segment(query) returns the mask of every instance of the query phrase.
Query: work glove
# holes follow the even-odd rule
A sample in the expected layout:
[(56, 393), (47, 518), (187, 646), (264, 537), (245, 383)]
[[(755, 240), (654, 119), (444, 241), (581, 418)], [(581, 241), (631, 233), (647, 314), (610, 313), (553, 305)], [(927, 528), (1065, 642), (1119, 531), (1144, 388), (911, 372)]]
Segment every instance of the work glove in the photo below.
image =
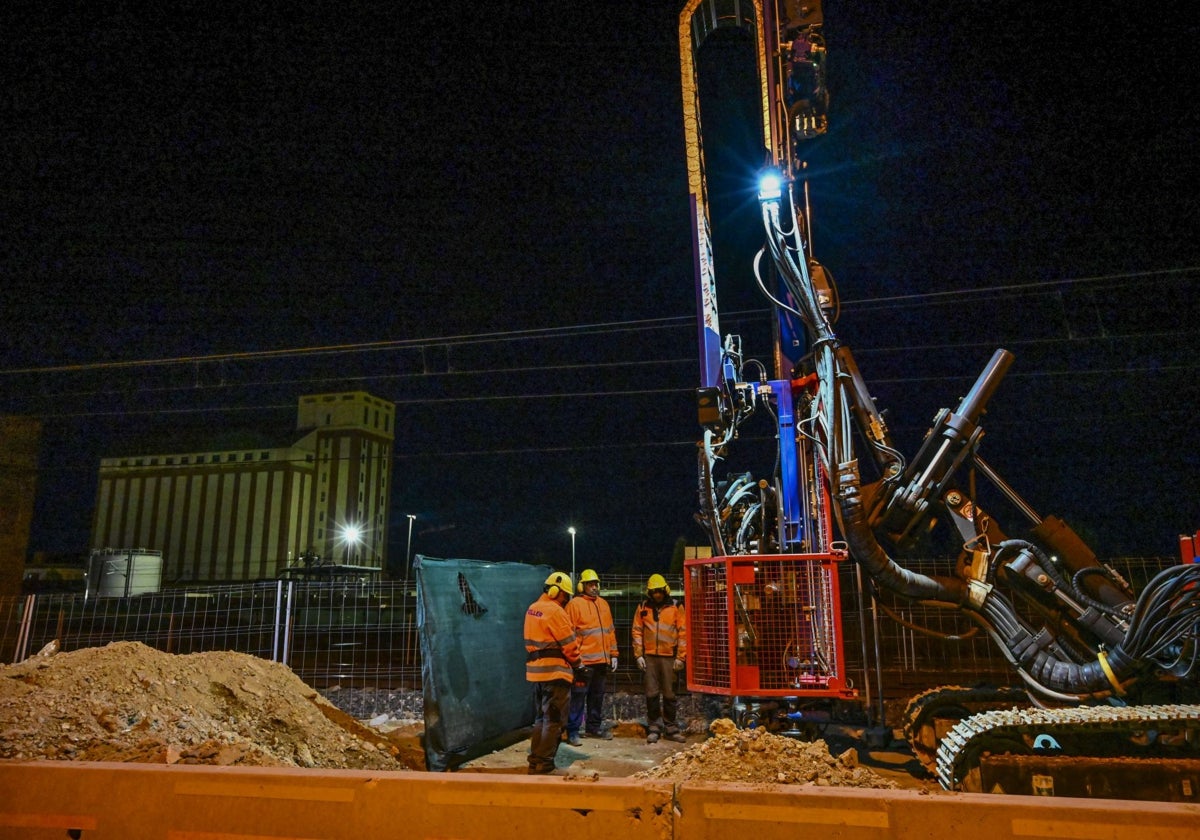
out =
[(646, 667), (646, 663), (644, 657), (638, 656), (636, 660), (639, 670), (645, 671)]
[(677, 672), (683, 670), (685, 666), (684, 660), (676, 658), (673, 664), (673, 669)]
[(614, 656), (611, 659), (611, 670), (615, 672), (618, 668), (618, 658)]

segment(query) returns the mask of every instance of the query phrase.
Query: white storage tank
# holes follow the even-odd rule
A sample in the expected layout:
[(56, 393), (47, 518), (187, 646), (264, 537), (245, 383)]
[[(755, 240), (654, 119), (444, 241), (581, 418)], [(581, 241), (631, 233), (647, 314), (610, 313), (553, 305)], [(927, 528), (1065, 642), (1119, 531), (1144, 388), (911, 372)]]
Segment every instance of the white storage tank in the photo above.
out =
[(126, 597), (159, 591), (162, 577), (162, 552), (148, 549), (117, 549), (108, 548), (93, 550), (88, 562), (87, 597)]

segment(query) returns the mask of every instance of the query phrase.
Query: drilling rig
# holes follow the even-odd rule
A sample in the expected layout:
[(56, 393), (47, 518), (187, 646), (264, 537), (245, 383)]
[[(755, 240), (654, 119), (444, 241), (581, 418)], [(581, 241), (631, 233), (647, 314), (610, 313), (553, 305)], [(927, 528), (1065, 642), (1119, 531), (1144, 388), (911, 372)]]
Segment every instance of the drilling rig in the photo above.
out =
[[(679, 34), (698, 321), (698, 519), (712, 547), (712, 557), (686, 560), (684, 581), (689, 625), (688, 689), (729, 698), (737, 723), (795, 730), (803, 703), (814, 698), (853, 698), (856, 692), (845, 672), (838, 567), (855, 563), (870, 591), (932, 608), (954, 611), (989, 637), (1009, 663), (1015, 685), (988, 689), (947, 687), (927, 691), (910, 703), (904, 729), (918, 757), (946, 789), (995, 790), (1026, 784), (1031, 760), (1043, 781), (1064, 758), (1089, 790), (1119, 787), (1122, 776), (1160, 779), (1178, 801), (1200, 801), (1200, 708), (1196, 700), (1197, 623), (1200, 618), (1200, 564), (1183, 564), (1160, 572), (1138, 593), (1059, 518), (1037, 513), (981, 454), (984, 416), (1015, 356), (997, 348), (963, 398), (938, 412), (916, 453), (910, 457), (898, 448), (850, 350), (837, 334), (838, 290), (830, 274), (813, 255), (805, 157), (810, 141), (825, 134), (831, 119), (824, 15), (819, 0), (690, 0), (679, 16)], [(757, 192), (764, 244), (752, 263), (754, 282), (772, 310), (772, 359), (747, 358), (739, 335), (722, 334), (698, 71), (700, 50), (713, 34), (730, 27), (752, 34), (762, 115), (752, 108), (764, 151)], [(722, 471), (750, 418), (767, 416), (776, 434), (773, 462), (763, 473)], [(895, 558), (939, 527), (950, 529), (961, 547), (951, 575), (917, 573)], [(976, 486), (985, 481), (1024, 519), (1012, 531), (980, 506)]]

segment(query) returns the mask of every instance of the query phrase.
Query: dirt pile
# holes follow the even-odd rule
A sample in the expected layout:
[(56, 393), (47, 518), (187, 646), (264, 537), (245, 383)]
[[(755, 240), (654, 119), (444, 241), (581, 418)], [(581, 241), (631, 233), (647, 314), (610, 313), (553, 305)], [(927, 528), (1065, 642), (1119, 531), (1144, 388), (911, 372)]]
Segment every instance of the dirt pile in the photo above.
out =
[(761, 729), (739, 730), (729, 719), (718, 719), (711, 724), (712, 738), (669, 757), (652, 769), (635, 774), (634, 778), (785, 784), (891, 789), (898, 787), (895, 783), (858, 764), (857, 753), (851, 749), (837, 757), (832, 756), (823, 740), (804, 742), (773, 734)]
[(0, 666), (0, 759), (42, 759), (265, 766), (294, 766), (339, 769), (405, 770), (401, 751), (383, 735), (365, 727), (332, 705), (283, 665), (236, 652), (211, 652), (174, 656), (135, 642), (114, 642), (104, 647), (33, 657), (17, 665)]

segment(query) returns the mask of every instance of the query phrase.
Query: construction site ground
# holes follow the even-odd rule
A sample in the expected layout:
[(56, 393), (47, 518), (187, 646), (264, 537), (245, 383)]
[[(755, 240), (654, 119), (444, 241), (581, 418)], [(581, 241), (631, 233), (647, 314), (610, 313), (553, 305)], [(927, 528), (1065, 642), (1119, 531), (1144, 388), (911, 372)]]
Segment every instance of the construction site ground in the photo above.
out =
[[(556, 759), (556, 775), (568, 778), (630, 777), (653, 770), (678, 753), (694, 749), (713, 738), (708, 732), (689, 732), (684, 743), (661, 740), (653, 744), (647, 744), (645, 727), (641, 723), (625, 721), (614, 725), (612, 740), (585, 738), (581, 746), (561, 744)], [(926, 774), (903, 741), (893, 739), (881, 747), (870, 747), (861, 728), (831, 724), (824, 729), (821, 737), (829, 754), (834, 757), (844, 756), (847, 751), (853, 752), (853, 760), (844, 761), (842, 766), (852, 763), (891, 783), (896, 788), (944, 793), (937, 782)], [(466, 762), (457, 768), (457, 772), (470, 773), (521, 774), (526, 772), (529, 742), (527, 738)]]
[(171, 656), (136, 643), (115, 643), (102, 648), (60, 653), (51, 650), (0, 671), (0, 839), (167, 837), (318, 837), (334, 840), (379, 836), (489, 838), (565, 832), (578, 840), (645, 837), (662, 840), (752, 835), (758, 840), (785, 839), (803, 831), (886, 840), (949, 840), (969, 831), (988, 837), (1108, 837), (1136, 833), (1140, 840), (1174, 840), (1195, 835), (1200, 805), (947, 793), (925, 778), (901, 742), (840, 720), (815, 721), (803, 740), (735, 726), (726, 717), (709, 720), (688, 704), (686, 741), (646, 744), (642, 697), (612, 697), (615, 738), (560, 746), (557, 771), (551, 778), (525, 774), (528, 731), (511, 732), (505, 743), (479, 750), (449, 773), (424, 772), (423, 722), (415, 712), (419, 692), (396, 697), (391, 712), (366, 716), (352, 702), (336, 707), (283, 666), (230, 651)]
[[(406, 691), (387, 698), (390, 711), (367, 716), (365, 704), (350, 691), (318, 693), (285, 666), (231, 651), (172, 656), (139, 643), (121, 642), (98, 648), (59, 653), (50, 649), (17, 665), (0, 667), (0, 759), (96, 761), (233, 766), (289, 766), (332, 769), (421, 770), (426, 768), (420, 691)], [(902, 786), (923, 785), (916, 762), (897, 745), (871, 751), (852, 727), (811, 724), (802, 740), (738, 730), (729, 723), (715, 733), (696, 696), (680, 698), (680, 721), (685, 727), (687, 741), (646, 743), (643, 696), (613, 692), (604, 703), (614, 739), (585, 738), (581, 746), (560, 745), (557, 773), (592, 778), (633, 776), (659, 767), (677, 753), (696, 754), (687, 768), (680, 761), (663, 770), (719, 780), (870, 786), (866, 767), (893, 775)], [(529, 730), (517, 730), (453, 758), (449, 765), (461, 773), (525, 773)]]

